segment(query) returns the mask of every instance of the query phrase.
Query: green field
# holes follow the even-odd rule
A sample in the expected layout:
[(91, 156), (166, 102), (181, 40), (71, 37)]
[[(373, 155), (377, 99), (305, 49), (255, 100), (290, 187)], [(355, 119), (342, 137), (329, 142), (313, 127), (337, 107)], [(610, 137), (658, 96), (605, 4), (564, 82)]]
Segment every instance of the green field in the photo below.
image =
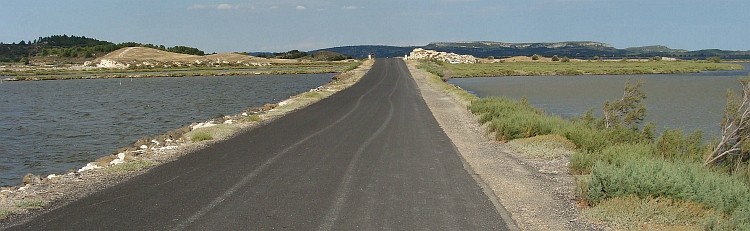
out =
[(580, 62), (515, 62), (493, 63), (465, 64), (441, 64), (444, 68), (450, 70), (453, 78), (468, 77), (511, 76), (567, 75), (619, 75), (642, 74), (661, 74), (692, 73), (704, 71), (729, 70), (740, 70), (744, 68), (738, 64), (715, 63), (699, 61), (589, 61), (582, 61)]

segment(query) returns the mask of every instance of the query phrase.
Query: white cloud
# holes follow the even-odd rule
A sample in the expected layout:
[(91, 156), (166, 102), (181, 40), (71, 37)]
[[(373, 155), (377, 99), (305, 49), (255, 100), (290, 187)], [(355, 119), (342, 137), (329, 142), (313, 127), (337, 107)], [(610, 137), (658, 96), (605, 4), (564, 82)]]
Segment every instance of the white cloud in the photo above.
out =
[(280, 7), (278, 6), (271, 6), (270, 9), (277, 9)]
[(265, 46), (261, 48), (262, 50), (277, 51), (287, 51), (295, 49), (298, 50), (311, 50), (318, 49), (326, 47), (330, 47), (330, 44), (323, 42), (319, 42), (314, 38), (308, 38), (303, 41), (300, 41), (297, 43), (275, 46)]
[(360, 8), (361, 7), (353, 6), (345, 6), (341, 8), (347, 10), (352, 10)]
[(239, 8), (236, 6), (232, 6), (228, 4), (221, 4), (217, 6), (217, 9), (220, 10), (225, 10), (235, 9)]
[(198, 4), (188, 7), (188, 9), (193, 10), (205, 9), (209, 7), (208, 5), (203, 5)]
[(299, 5), (295, 8), (298, 10), (305, 10), (306, 8), (306, 7)]
[(225, 10), (238, 9), (239, 7), (239, 5), (234, 6), (227, 4), (211, 5), (207, 5), (198, 4), (188, 7), (189, 10), (203, 10), (210, 9)]

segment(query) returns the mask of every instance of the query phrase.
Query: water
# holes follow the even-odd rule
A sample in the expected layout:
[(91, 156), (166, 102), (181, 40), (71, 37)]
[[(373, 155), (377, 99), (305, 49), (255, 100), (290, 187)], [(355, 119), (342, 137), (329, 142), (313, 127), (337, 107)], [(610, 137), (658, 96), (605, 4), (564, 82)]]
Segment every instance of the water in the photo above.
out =
[(584, 114), (587, 110), (593, 108), (596, 115), (601, 116), (604, 102), (620, 99), (627, 79), (631, 77), (631, 83), (642, 77), (646, 80), (642, 90), (646, 92), (648, 98), (643, 101), (647, 109), (645, 122), (656, 122), (659, 132), (665, 127), (682, 129), (687, 133), (699, 130), (706, 132), (706, 137), (720, 134), (719, 126), (726, 101), (725, 97), (728, 89), (732, 89), (736, 93), (741, 94), (741, 86), (737, 80), (741, 77), (747, 77), (750, 69), (750, 63), (742, 63), (746, 70), (732, 71), (719, 71), (685, 74), (643, 75), (604, 75), (504, 77), (464, 78), (452, 79), (450, 82), (480, 97), (501, 96), (516, 99), (526, 96), (529, 103), (536, 107), (545, 109), (548, 113), (567, 118)]
[(103, 79), (26, 82), (3, 82), (0, 86), (0, 186), (19, 185), (23, 176), (27, 173), (42, 175), (66, 173), (69, 169), (77, 169), (98, 158), (109, 154), (117, 149), (129, 146), (142, 137), (162, 134), (168, 131), (222, 115), (234, 115), (245, 109), (279, 101), (324, 84), (330, 80), (333, 74), (305, 75), (239, 76), (125, 79)]

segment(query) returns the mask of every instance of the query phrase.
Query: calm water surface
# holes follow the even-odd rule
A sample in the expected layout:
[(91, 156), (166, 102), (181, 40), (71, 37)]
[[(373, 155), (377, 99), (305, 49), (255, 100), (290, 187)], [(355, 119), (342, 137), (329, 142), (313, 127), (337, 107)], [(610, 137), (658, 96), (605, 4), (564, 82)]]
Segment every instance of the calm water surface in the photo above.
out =
[(452, 79), (450, 83), (457, 85), (480, 97), (498, 96), (519, 99), (525, 96), (533, 106), (544, 109), (549, 113), (567, 118), (584, 114), (589, 108), (594, 108), (595, 115), (602, 115), (601, 111), (605, 101), (612, 101), (621, 98), (626, 81), (630, 78), (632, 83), (643, 76), (645, 83), (642, 89), (646, 92), (647, 98), (644, 102), (647, 109), (646, 121), (656, 122), (660, 132), (665, 126), (671, 129), (681, 128), (688, 133), (699, 129), (709, 134), (718, 135), (720, 122), (726, 101), (725, 97), (728, 89), (741, 94), (741, 86), (736, 79), (749, 76), (750, 64), (742, 63), (746, 70), (732, 71), (720, 71), (686, 74), (642, 75), (614, 75), (555, 76), (503, 77), (463, 78)]
[(245, 109), (279, 101), (329, 82), (333, 74), (306, 75), (240, 76), (124, 79), (68, 80), (60, 81), (14, 82), (4, 81), (0, 86), (0, 185), (20, 185), (22, 176), (28, 173), (43, 175), (64, 173), (70, 169), (77, 169), (98, 158), (109, 154), (119, 148), (129, 146), (141, 137), (157, 135), (175, 129), (222, 115), (234, 115)]

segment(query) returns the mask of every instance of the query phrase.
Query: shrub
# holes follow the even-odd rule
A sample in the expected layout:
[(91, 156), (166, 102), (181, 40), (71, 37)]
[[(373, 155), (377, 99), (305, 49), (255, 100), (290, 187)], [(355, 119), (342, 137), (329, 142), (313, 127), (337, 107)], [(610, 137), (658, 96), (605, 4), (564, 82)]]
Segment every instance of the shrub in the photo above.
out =
[(629, 195), (624, 197), (607, 199), (603, 201), (596, 207), (583, 211), (583, 216), (587, 218), (600, 222), (604, 222), (614, 227), (611, 228), (645, 230), (652, 229), (647, 227), (640, 228), (640, 224), (646, 224), (666, 226), (698, 226), (703, 221), (713, 218), (720, 217), (714, 210), (706, 209), (702, 205), (687, 201), (678, 201), (667, 198), (655, 198), (651, 197), (643, 199), (633, 195)]
[(258, 122), (262, 121), (262, 118), (260, 116), (256, 115), (249, 115), (251, 116), (247, 116), (243, 118), (243, 121), (246, 122)]
[(0, 210), (0, 220), (1, 220), (14, 215), (17, 214), (13, 211), (5, 210)]
[(211, 134), (203, 132), (197, 132), (191, 135), (191, 141), (197, 142), (202, 141), (208, 140), (212, 140), (213, 138), (211, 135)]
[(585, 196), (592, 205), (596, 205), (605, 199), (627, 196), (633, 194), (640, 198), (659, 197), (669, 198), (675, 200), (687, 200), (702, 204), (728, 215), (731, 215), (738, 206), (745, 206), (748, 200), (748, 187), (744, 183), (723, 174), (710, 171), (697, 163), (674, 163), (645, 158), (631, 158), (626, 160), (619, 166), (615, 163), (598, 162), (592, 167), (590, 177)]
[(707, 57), (706, 61), (714, 63), (718, 63), (722, 62), (721, 58), (717, 56), (712, 57), (708, 58)]
[(551, 58), (551, 62), (552, 61), (556, 62), (560, 60), (560, 58), (556, 55), (555, 55)]
[(540, 59), (540, 55), (536, 54), (535, 54), (531, 56), (532, 60), (536, 60), (535, 61)]
[(707, 145), (703, 143), (703, 132), (699, 130), (694, 132), (687, 136), (684, 135), (682, 130), (675, 130), (665, 129), (655, 141), (655, 150), (654, 156), (669, 160), (678, 160), (690, 162), (696, 162), (701, 161), (704, 156), (709, 149)]
[(16, 204), (17, 207), (24, 209), (39, 209), (45, 206), (46, 204), (44, 201), (40, 200), (25, 200), (17, 203)]

